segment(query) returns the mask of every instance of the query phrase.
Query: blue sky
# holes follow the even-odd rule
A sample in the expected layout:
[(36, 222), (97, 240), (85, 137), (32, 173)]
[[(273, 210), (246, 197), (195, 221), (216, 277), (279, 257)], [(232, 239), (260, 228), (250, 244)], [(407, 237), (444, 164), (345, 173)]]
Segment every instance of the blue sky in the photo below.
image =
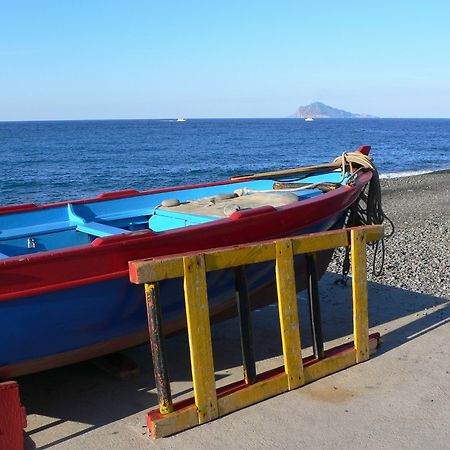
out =
[(342, 109), (386, 117), (450, 117), (450, 2), (446, 1), (301, 1), (151, 1), (6, 1), (0, 0), (0, 120), (40, 120), (63, 119), (203, 117), (284, 117), (294, 112), (297, 107), (317, 100)]

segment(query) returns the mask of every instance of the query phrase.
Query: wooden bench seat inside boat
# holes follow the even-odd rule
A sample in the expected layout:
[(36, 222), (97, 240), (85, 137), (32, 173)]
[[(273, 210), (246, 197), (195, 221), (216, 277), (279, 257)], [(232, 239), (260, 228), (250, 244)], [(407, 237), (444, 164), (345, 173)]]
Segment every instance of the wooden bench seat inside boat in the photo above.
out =
[(119, 221), (123, 219), (128, 219), (138, 217), (151, 216), (153, 212), (153, 207), (143, 207), (145, 208), (140, 208), (129, 210), (112, 212), (110, 213), (102, 213), (95, 217), (95, 220), (106, 221), (106, 222), (111, 221)]
[[(0, 241), (10, 239), (18, 239), (26, 237), (43, 235), (46, 234), (72, 230), (76, 229), (78, 231), (93, 235), (94, 236), (101, 237), (113, 235), (127, 232), (128, 230), (103, 224), (96, 222), (91, 222), (79, 224), (69, 221), (62, 221), (51, 223), (34, 225), (11, 229), (2, 231), (0, 235)], [(1, 253), (0, 258), (2, 258)]]
[(125, 233), (129, 231), (124, 229), (103, 224), (96, 222), (88, 222), (86, 223), (77, 225), (76, 230), (91, 235), (98, 237), (103, 237)]
[(48, 223), (44, 223), (33, 225), (12, 228), (1, 231), (0, 236), (0, 240), (12, 239), (16, 239), (26, 237), (58, 232), (73, 229), (76, 227), (76, 223), (70, 222), (72, 221), (61, 221)]

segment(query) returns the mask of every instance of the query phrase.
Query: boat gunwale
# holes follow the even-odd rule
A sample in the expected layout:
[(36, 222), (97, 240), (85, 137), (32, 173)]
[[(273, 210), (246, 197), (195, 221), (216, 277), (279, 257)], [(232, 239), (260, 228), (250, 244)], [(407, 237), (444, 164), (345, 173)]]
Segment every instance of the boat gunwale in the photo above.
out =
[[(329, 217), (337, 215), (355, 201), (355, 192), (359, 192), (370, 180), (372, 172), (364, 172), (354, 180), (354, 185), (346, 185), (313, 198), (305, 199), (300, 202), (276, 208), (271, 207), (269, 212), (267, 207), (255, 208), (250, 216), (239, 216), (219, 219), (215, 221), (167, 231), (155, 233), (150, 230), (142, 230), (104, 238), (98, 238), (99, 245), (88, 244), (47, 252), (41, 252), (31, 255), (21, 255), (4, 260), (0, 260), (0, 269), (7, 270), (6, 277), (10, 274), (8, 269), (12, 270), (12, 274), (16, 277), (25, 269), (29, 270), (30, 265), (43, 267), (41, 274), (45, 273), (47, 263), (58, 264), (63, 267), (60, 271), (66, 275), (58, 280), (50, 280), (45, 283), (40, 280), (36, 281), (37, 286), (23, 289), (17, 289), (20, 283), (15, 280), (11, 290), (0, 292), (0, 302), (18, 300), (23, 298), (109, 280), (126, 276), (128, 272), (128, 267), (114, 271), (106, 264), (103, 273), (83, 274), (84, 268), (80, 269), (77, 265), (81, 260), (95, 256), (99, 259), (103, 256), (123, 250), (118, 258), (124, 258), (123, 253), (131, 252), (138, 246), (158, 237), (162, 246), (170, 240), (179, 241), (178, 236), (189, 234), (194, 237), (205, 230), (215, 231), (227, 224), (227, 228), (235, 228), (234, 232), (238, 231), (239, 223), (241, 228), (257, 217), (272, 218), (276, 221), (280, 215), (292, 213), (292, 210), (306, 208), (321, 204), (325, 201), (334, 203), (335, 207), (332, 212), (321, 216), (314, 215), (313, 220), (302, 224), (300, 228), (283, 230), (283, 234), (288, 235), (294, 231), (309, 228)], [(258, 240), (265, 240), (273, 238), (269, 235)], [(178, 252), (170, 251), (166, 255), (171, 255)], [(155, 252), (155, 257), (161, 256), (160, 252)], [(234, 245), (224, 242), (223, 246)], [(138, 259), (143, 256), (137, 255), (134, 259)], [(198, 251), (204, 250), (201, 245)], [(118, 262), (110, 264), (118, 266)], [(341, 200), (333, 202), (337, 198)]]
[[(37, 261), (41, 259), (47, 259), (51, 256), (53, 258), (73, 252), (73, 253), (87, 250), (102, 249), (108, 246), (108, 250), (114, 245), (120, 246), (129, 241), (140, 238), (143, 239), (170, 234), (186, 233), (186, 228), (190, 230), (194, 228), (205, 227), (209, 228), (216, 224), (222, 224), (225, 222), (245, 219), (240, 215), (245, 211), (239, 211), (228, 217), (218, 218), (214, 221), (192, 225), (188, 227), (173, 229), (157, 232), (147, 229), (131, 231), (117, 235), (94, 239), (91, 243), (63, 248), (55, 250), (12, 256), (6, 259), (0, 260), (0, 268), (5, 265), (9, 266), (13, 263), (20, 265), (31, 262), (29, 260)], [(333, 197), (340, 197), (344, 195), (344, 190), (355, 189), (359, 189), (370, 181), (371, 176), (371, 172), (364, 172), (355, 179), (353, 185), (344, 185), (336, 189), (325, 192), (320, 195), (289, 204), (278, 207), (269, 207), (271, 213), (279, 213), (293, 209), (304, 208), (314, 203), (320, 203)], [(255, 215), (260, 211), (264, 210), (269, 213), (267, 206), (262, 206), (249, 210)], [(95, 241), (101, 241), (102, 245), (95, 244)], [(369, 179), (363, 181), (361, 177)]]

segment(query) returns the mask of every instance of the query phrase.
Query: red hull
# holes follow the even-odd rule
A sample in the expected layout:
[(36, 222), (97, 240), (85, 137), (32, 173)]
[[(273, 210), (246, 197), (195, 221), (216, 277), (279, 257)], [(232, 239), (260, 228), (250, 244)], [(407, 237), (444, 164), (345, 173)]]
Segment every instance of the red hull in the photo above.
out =
[[(187, 228), (172, 230), (157, 234), (147, 230), (103, 238), (97, 238), (92, 244), (62, 250), (39, 253), (32, 256), (20, 256), (0, 261), (0, 302), (48, 292), (76, 287), (126, 276), (128, 272), (128, 261), (148, 257), (153, 257), (226, 246), (292, 235), (308, 229), (332, 216), (337, 216), (344, 211), (357, 199), (362, 188), (370, 181), (371, 173), (367, 172), (357, 177), (354, 185), (347, 185), (326, 193), (318, 197), (275, 209), (268, 206), (235, 213), (229, 218)], [(20, 212), (17, 207), (14, 212)]]

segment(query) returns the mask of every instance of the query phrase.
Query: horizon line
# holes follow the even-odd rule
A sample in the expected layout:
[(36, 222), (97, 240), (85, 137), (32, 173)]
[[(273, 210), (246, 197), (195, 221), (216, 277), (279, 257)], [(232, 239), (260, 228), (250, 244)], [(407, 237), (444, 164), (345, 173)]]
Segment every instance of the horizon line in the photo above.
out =
[[(177, 121), (177, 117), (163, 117), (159, 118), (96, 118), (72, 119), (68, 118), (62, 119), (0, 119), (0, 123), (21, 123), (44, 122), (77, 122), (112, 121), (148, 121), (152, 120), (157, 121)], [(449, 120), (450, 117), (378, 117), (350, 117), (344, 118), (322, 117), (312, 117), (316, 120), (365, 120), (363, 121), (372, 120)], [(190, 117), (186, 116), (182, 117), (187, 121), (192, 120), (304, 120), (304, 117), (220, 117)]]

